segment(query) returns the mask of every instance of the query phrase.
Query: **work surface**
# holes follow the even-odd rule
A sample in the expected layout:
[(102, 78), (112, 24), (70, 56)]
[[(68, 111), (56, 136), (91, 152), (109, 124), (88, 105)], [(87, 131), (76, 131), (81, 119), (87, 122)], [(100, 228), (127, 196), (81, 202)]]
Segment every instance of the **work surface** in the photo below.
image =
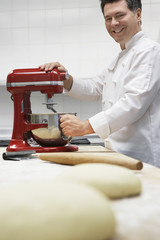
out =
[[(160, 240), (160, 169), (159, 169), (145, 163), (143, 169), (139, 171), (129, 170), (134, 172), (141, 179), (143, 188), (142, 193), (140, 196), (133, 197), (116, 200), (111, 201), (113, 209), (115, 213), (117, 224), (115, 236), (112, 240)], [(29, 182), (52, 181), (61, 173), (72, 167), (72, 166), (61, 165), (43, 161), (37, 158), (21, 160), (22, 161), (4, 161), (1, 156), (0, 161), (0, 190), (5, 187), (9, 185), (22, 184), (20, 183)], [(89, 148), (85, 146), (80, 147), (80, 151), (85, 151), (87, 152), (91, 150), (105, 151), (103, 147), (100, 146), (96, 148), (96, 146)], [(4, 151), (5, 153), (5, 148), (0, 148), (0, 157)]]

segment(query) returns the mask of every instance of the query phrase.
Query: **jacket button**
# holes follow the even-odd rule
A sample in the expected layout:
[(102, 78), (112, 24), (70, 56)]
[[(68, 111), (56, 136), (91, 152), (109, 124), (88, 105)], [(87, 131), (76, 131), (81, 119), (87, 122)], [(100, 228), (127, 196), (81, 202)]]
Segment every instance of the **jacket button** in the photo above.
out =
[(113, 105), (113, 101), (111, 100), (108, 101), (110, 105), (111, 107)]

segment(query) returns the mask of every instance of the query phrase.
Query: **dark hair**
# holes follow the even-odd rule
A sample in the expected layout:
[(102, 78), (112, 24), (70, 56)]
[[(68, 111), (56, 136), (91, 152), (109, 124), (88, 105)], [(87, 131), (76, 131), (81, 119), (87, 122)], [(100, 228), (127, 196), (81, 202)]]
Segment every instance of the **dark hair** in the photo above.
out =
[[(129, 9), (132, 11), (136, 11), (138, 8), (142, 9), (142, 5), (141, 0), (125, 0)], [(121, 1), (119, 0), (100, 0), (101, 4), (101, 9), (104, 15), (104, 7), (107, 3), (111, 3)]]

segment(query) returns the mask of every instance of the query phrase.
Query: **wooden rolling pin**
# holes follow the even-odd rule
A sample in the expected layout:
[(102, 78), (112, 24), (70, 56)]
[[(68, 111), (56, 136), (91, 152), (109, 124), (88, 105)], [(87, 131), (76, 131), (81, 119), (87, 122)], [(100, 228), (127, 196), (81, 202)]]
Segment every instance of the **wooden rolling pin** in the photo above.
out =
[(117, 165), (121, 166), (134, 170), (140, 170), (144, 167), (143, 166), (142, 162), (118, 153), (116, 153), (110, 152), (112, 153), (107, 152), (102, 154), (103, 153), (98, 154), (94, 153), (83, 153), (73, 152), (69, 153), (64, 152), (60, 152), (58, 153), (43, 153), (39, 155), (39, 158), (42, 160), (48, 161), (56, 163), (70, 165), (74, 165), (84, 163), (104, 163)]

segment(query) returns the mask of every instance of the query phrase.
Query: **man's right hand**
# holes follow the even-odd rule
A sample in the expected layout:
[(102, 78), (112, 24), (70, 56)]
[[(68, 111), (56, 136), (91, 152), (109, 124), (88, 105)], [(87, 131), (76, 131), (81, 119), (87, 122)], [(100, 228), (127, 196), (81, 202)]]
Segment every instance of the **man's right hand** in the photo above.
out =
[[(46, 63), (42, 65), (39, 66), (39, 69), (42, 70), (47, 71), (45, 72), (51, 71), (55, 68), (56, 68), (60, 71), (64, 71), (67, 72), (67, 69), (62, 65), (58, 62), (53, 62), (51, 63)], [(68, 80), (64, 81), (64, 88), (69, 91), (71, 89), (73, 82), (73, 78), (70, 74)]]
[(60, 71), (67, 71), (65, 67), (58, 62), (54, 62), (50, 63), (46, 63), (42, 65), (41, 65), (38, 67), (42, 70), (49, 71), (53, 70), (53, 68), (56, 68)]

